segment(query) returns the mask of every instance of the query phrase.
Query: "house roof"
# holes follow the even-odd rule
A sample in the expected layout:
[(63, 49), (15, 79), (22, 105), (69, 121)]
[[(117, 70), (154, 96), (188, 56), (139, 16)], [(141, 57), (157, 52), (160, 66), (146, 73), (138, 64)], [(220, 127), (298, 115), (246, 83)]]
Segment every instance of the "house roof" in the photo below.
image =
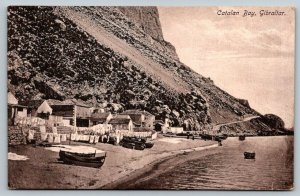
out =
[(144, 127), (137, 127), (133, 128), (133, 131), (136, 132), (153, 132), (154, 130), (150, 128)]
[(51, 99), (47, 100), (51, 102), (48, 104), (53, 105), (74, 105), (88, 108), (91, 107), (86, 104), (82, 102), (84, 101), (73, 99), (67, 99), (63, 101), (61, 101), (53, 99)]
[(127, 110), (122, 113), (120, 114), (125, 114), (132, 115), (130, 114), (138, 115), (142, 115), (142, 114), (146, 116), (154, 116), (152, 114), (144, 110)]
[(95, 113), (91, 114), (91, 115), (90, 119), (99, 121), (100, 123), (104, 123), (107, 119), (111, 113)]
[(128, 115), (120, 114), (116, 115), (115, 114), (114, 118), (119, 118), (130, 119), (132, 118)]
[(73, 99), (67, 99), (63, 101), (53, 99), (49, 99), (47, 100), (50, 106), (51, 105), (74, 105), (84, 107), (91, 107), (86, 104), (82, 102), (84, 101)]
[(135, 125), (141, 125), (142, 123), (142, 121), (141, 114), (131, 114), (129, 115)]
[(37, 112), (38, 113), (50, 113), (51, 114), (52, 113), (52, 109), (49, 105), (47, 101), (45, 101), (38, 107)]
[(85, 107), (91, 108), (91, 106), (85, 103), (81, 100), (77, 100), (73, 99), (71, 100), (73, 101), (75, 105)]
[[(46, 100), (49, 106), (58, 105), (73, 105), (89, 108), (91, 107), (87, 105), (80, 100), (71, 99), (67, 99), (63, 101), (58, 100), (54, 99), (48, 99)], [(41, 99), (37, 100), (32, 100), (24, 102), (22, 102), (22, 105), (26, 105), (33, 108), (37, 108), (45, 101), (44, 99)]]
[(129, 118), (130, 119), (126, 118), (112, 118), (109, 122), (108, 124), (126, 124), (126, 125), (130, 123), (131, 119)]
[(18, 101), (14, 95), (10, 92), (8, 92), (8, 104), (17, 105), (18, 103)]
[(94, 113), (90, 116), (93, 118), (100, 118), (98, 119), (105, 118), (105, 119), (112, 113), (107, 112), (108, 113)]
[(33, 100), (22, 102), (22, 105), (25, 105), (29, 107), (30, 108), (37, 108), (46, 100), (40, 99), (38, 100)]
[(49, 105), (61, 105), (62, 101), (54, 99), (48, 99), (47, 102)]

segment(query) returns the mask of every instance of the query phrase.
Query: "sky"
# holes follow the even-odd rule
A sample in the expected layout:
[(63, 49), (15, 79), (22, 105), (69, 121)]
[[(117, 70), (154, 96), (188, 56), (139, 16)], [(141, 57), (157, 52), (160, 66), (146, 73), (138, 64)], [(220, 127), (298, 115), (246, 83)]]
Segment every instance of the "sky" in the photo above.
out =
[[(212, 78), (215, 84), (237, 98), (247, 99), (251, 107), (263, 114), (272, 113), (278, 115), (285, 121), (286, 127), (292, 127), (294, 123), (294, 65), (295, 31), (295, 17), (294, 8), (288, 7), (159, 7), (159, 14), (163, 32), (164, 39), (172, 43), (175, 47), (178, 55), (181, 61), (203, 76)], [(276, 12), (284, 12), (284, 15), (268, 15), (260, 16), (261, 10)], [(218, 15), (218, 11), (225, 13), (239, 12), (239, 15)], [(245, 10), (249, 12), (256, 12), (254, 16), (244, 16)]]

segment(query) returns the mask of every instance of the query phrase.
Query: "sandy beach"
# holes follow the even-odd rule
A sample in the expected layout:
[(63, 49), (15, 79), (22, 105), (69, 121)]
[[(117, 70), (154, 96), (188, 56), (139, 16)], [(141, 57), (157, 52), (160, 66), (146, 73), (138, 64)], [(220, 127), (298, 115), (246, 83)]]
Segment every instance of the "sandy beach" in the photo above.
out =
[[(7, 151), (28, 157), (30, 159), (21, 161), (9, 160), (9, 167), (8, 174), (9, 180), (8, 185), (10, 189), (123, 189), (132, 188), (135, 183), (139, 183), (148, 178), (154, 177), (162, 172), (188, 160), (211, 153), (216, 149), (217, 143), (213, 141), (192, 140), (173, 138), (166, 138), (160, 137), (155, 143), (153, 148), (142, 151), (134, 150), (108, 144), (99, 143), (95, 145), (83, 144), (85, 143), (72, 142), (71, 145), (87, 145), (107, 152), (107, 157), (104, 164), (100, 169), (77, 166), (67, 165), (57, 161), (58, 153), (41, 147), (34, 147), (30, 145), (22, 145), (10, 147)], [(197, 153), (194, 151), (202, 151)]]

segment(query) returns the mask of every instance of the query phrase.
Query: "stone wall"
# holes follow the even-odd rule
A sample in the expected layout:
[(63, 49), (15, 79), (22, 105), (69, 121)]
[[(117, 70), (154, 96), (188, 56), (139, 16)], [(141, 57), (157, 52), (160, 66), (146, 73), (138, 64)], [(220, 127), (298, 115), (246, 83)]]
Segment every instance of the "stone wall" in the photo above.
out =
[(8, 128), (8, 144), (11, 145), (17, 145), (24, 144), (28, 143), (26, 141), (26, 132), (28, 132), (28, 129), (19, 127), (17, 126), (11, 126), (9, 127)]

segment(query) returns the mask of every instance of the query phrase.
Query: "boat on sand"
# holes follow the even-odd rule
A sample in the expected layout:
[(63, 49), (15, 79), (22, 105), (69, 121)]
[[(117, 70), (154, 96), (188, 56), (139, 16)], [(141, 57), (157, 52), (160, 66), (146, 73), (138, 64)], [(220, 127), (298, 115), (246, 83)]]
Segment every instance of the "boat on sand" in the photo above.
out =
[(95, 153), (83, 153), (73, 152), (61, 150), (59, 152), (59, 161), (63, 161), (63, 163), (74, 165), (83, 166), (87, 167), (100, 168), (104, 163), (106, 156), (106, 152), (103, 154), (99, 156)]
[(255, 152), (244, 152), (244, 158), (247, 159), (255, 159)]

